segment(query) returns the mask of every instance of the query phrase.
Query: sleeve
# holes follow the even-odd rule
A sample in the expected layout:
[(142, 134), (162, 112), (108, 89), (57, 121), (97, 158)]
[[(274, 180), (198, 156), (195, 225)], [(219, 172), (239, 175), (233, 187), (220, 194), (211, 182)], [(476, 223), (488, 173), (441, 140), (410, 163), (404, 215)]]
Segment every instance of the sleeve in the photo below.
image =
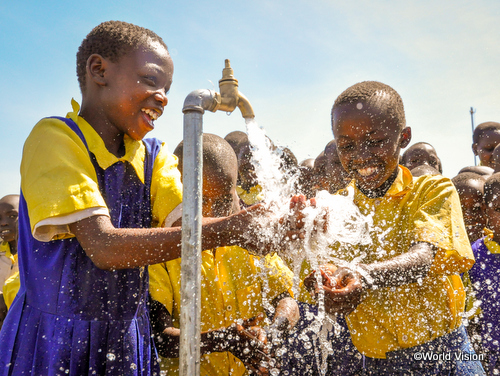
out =
[(174, 299), (173, 294), (173, 289), (167, 269), (166, 263), (162, 263), (160, 264), (151, 265), (148, 267), (149, 275), (149, 289), (151, 297), (165, 306), (171, 315), (173, 311), (173, 303)]
[(463, 220), (459, 197), (457, 191), (449, 179), (441, 177), (434, 177), (428, 179), (421, 187), (422, 200), (419, 200), (419, 206), (414, 215), (413, 219), (416, 242), (426, 242), (435, 246), (437, 251), (433, 265), (430, 272), (441, 274), (458, 274), (469, 270), (474, 263), (474, 258)]
[[(170, 218), (169, 214), (177, 208), (182, 201), (182, 185), (180, 177), (180, 173), (177, 167), (178, 162), (177, 157), (169, 152), (167, 147), (164, 143), (161, 149), (155, 160), (153, 171), (153, 177), (151, 185), (151, 195), (153, 222), (153, 226), (163, 226), (168, 216), (169, 222), (173, 222), (178, 218)], [(180, 210), (174, 211), (180, 216)]]
[[(42, 120), (36, 125), (27, 139), (24, 146), (21, 167), (21, 188), (27, 203), (32, 232), (40, 221), (53, 218), (62, 217), (88, 209), (107, 209), (105, 202), (99, 191), (96, 174), (86, 148), (81, 139), (63, 121), (53, 118), (47, 118)], [(57, 238), (73, 236), (68, 233), (56, 234)]]
[(5, 303), (8, 309), (10, 309), (10, 307), (20, 287), (20, 281), (19, 272), (17, 272), (14, 274), (6, 280), (3, 286), (3, 294)]

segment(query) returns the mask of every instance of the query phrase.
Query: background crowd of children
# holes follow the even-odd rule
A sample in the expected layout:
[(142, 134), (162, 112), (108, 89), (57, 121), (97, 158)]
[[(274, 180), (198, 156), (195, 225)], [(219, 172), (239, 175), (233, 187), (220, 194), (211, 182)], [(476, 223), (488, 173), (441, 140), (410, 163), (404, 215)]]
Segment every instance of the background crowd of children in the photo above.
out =
[[(425, 141), (411, 145), (411, 129), (406, 127), (401, 99), (391, 87), (374, 82), (356, 84), (338, 97), (331, 112), (334, 137), (317, 157), (298, 161), (290, 149), (271, 144), (279, 156), (285, 176), (295, 176), (295, 194), (290, 205), (297, 211), (313, 203), (318, 190), (341, 194), (348, 185), (355, 190), (354, 201), (363, 213), (375, 212), (374, 220), (384, 234), (362, 250), (332, 244), (332, 252), (351, 261), (363, 251), (369, 255), (357, 269), (332, 264), (321, 267), (323, 286), (307, 268), (300, 298), (292, 294), (293, 275), (290, 265), (275, 252), (258, 254), (259, 241), (248, 245), (251, 215), (265, 199), (253, 163), (252, 147), (246, 133), (238, 131), (225, 135), (203, 134), (203, 183), (202, 330), (201, 367), (203, 375), (267, 374), (274, 368), (284, 375), (313, 375), (327, 363), (327, 374), (431, 374), (464, 375), (500, 373), (499, 277), (500, 257), (500, 122), (480, 123), (474, 131), (472, 149), (481, 166), (466, 166), (451, 180), (442, 176), (443, 166), (436, 150)], [(180, 254), (182, 142), (171, 155), (158, 140), (140, 143), (167, 102), (166, 94), (172, 81), (172, 63), (163, 40), (151, 31), (127, 24), (110, 22), (86, 38), (79, 51), (77, 70), (83, 96), (81, 109), (75, 101), (67, 118), (46, 118), (37, 125), (26, 144), (23, 159), (22, 196), (13, 194), (0, 199), (0, 284), (0, 326), (12, 306), (1, 335), (0, 376), (28, 372), (80, 374), (93, 369), (98, 374), (155, 374), (160, 368), (169, 375), (178, 373), (180, 293)], [(304, 331), (317, 311), (315, 296), (323, 288), (326, 309), (337, 318), (337, 327), (328, 335), (332, 346), (327, 362), (322, 362), (315, 337)], [(478, 363), (472, 360), (450, 366), (415, 362), (414, 353), (435, 350), (484, 355)], [(100, 50), (96, 46), (107, 33), (129, 47), (110, 44)], [(58, 332), (57, 347), (43, 341)], [(391, 257), (380, 257), (376, 247), (383, 248)], [(39, 192), (57, 185), (62, 187), (47, 194)], [(157, 349), (162, 361), (158, 367), (153, 349)], [(19, 265), (17, 259), (18, 241), (22, 243)], [(49, 163), (36, 159), (48, 153)], [(425, 308), (415, 308), (425, 300)], [(66, 196), (77, 197), (70, 203)]]

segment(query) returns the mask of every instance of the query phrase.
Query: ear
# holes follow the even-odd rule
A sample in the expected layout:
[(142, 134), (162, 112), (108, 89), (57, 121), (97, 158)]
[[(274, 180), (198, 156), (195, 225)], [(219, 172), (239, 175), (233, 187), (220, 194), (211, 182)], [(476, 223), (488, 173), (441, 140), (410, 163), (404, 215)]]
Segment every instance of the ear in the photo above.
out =
[(86, 67), (87, 75), (90, 79), (93, 82), (100, 86), (106, 86), (107, 82), (106, 81), (105, 73), (108, 67), (108, 60), (104, 58), (98, 54), (93, 54), (88, 58)]
[(410, 142), (411, 140), (411, 128), (409, 127), (405, 127), (401, 132), (399, 144), (400, 144), (400, 148), (406, 148)]
[(472, 150), (475, 156), (478, 156), (477, 147), (477, 143), (473, 143), (472, 146)]

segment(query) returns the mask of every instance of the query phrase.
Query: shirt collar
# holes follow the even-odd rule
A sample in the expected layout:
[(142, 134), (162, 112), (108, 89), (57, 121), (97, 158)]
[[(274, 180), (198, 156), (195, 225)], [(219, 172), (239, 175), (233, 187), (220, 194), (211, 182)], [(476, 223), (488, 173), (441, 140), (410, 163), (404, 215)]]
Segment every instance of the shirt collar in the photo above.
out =
[(119, 158), (109, 152), (106, 148), (103, 140), (90, 124), (84, 119), (78, 115), (80, 108), (80, 106), (73, 98), (71, 102), (73, 111), (68, 113), (65, 117), (72, 119), (78, 125), (84, 136), (90, 151), (95, 155), (97, 162), (102, 169), (106, 169), (119, 161), (124, 162), (129, 162), (133, 167), (142, 183), (144, 183), (144, 171), (145, 149), (143, 142), (134, 140), (127, 135), (124, 135), (125, 155)]
[(490, 253), (495, 254), (500, 254), (500, 245), (493, 240), (494, 232), (486, 228), (483, 230), (485, 235), (484, 239), (484, 243)]
[[(389, 189), (383, 197), (394, 197), (401, 196), (405, 194), (412, 189), (413, 185), (413, 177), (410, 171), (406, 167), (399, 165), (398, 170), (398, 174), (395, 180), (392, 184)], [(355, 186), (355, 180), (353, 179), (349, 185), (349, 186), (354, 188), (355, 196), (357, 198), (369, 199)]]

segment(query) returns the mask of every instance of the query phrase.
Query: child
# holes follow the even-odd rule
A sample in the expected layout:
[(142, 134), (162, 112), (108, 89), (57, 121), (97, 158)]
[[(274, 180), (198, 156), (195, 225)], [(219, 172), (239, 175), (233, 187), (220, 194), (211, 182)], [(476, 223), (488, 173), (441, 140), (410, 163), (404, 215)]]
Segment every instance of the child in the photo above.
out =
[(433, 146), (425, 142), (419, 142), (409, 147), (403, 154), (401, 160), (401, 164), (407, 168), (411, 171), (415, 168), (419, 166), (424, 165), (429, 166), (436, 170), (442, 175), (442, 167), (441, 162)]
[(17, 273), (18, 269), (17, 258), (18, 219), (19, 203), (19, 195), (7, 195), (0, 199), (0, 272), (0, 329), (1, 329), (8, 307), (5, 301), (3, 293), (4, 282)]
[(484, 200), (487, 225), (486, 236), (476, 241), (472, 247), (476, 259), (476, 263), (469, 272), (470, 279), (474, 287), (477, 299), (481, 301), (481, 313), (480, 317), (482, 344), (482, 350), (486, 353), (485, 368), (489, 375), (499, 374), (500, 370), (500, 309), (499, 305), (500, 283), (498, 271), (500, 267), (500, 173), (495, 173), (487, 179), (484, 185)]
[(313, 189), (314, 183), (313, 174), (314, 164), (315, 158), (308, 158), (299, 163), (298, 172), (299, 170), (299, 176), (297, 180), (297, 184), (296, 191), (301, 194), (302, 194), (308, 199), (314, 197)]
[(259, 185), (255, 171), (255, 167), (252, 163), (252, 152), (250, 144), (248, 140), (242, 142), (241, 146), (237, 155), (238, 165), (238, 171), (240, 184), (236, 189), (242, 206), (246, 208), (262, 201), (263, 200), (262, 187)]
[(467, 166), (463, 168), (457, 173), (459, 174), (467, 172), (471, 172), (477, 174), (485, 176), (486, 178), (494, 173), (494, 171), (491, 167), (481, 166)]
[(493, 168), (493, 162), (491, 157), (494, 149), (500, 142), (500, 123), (496, 122), (487, 122), (479, 124), (474, 130), (473, 135), (473, 141), (472, 148), (474, 155), (478, 156), (480, 161), (481, 165)]
[(491, 159), (492, 159), (493, 174), (494, 173), (500, 172), (500, 147), (497, 145), (493, 151)]
[(314, 163), (314, 167), (313, 171), (315, 183), (313, 190), (316, 194), (317, 191), (325, 190), (330, 191), (330, 184), (327, 171), (328, 160), (325, 154), (324, 149), (316, 158)]
[[(77, 54), (77, 74), (82, 93), (82, 107), (72, 100), (73, 110), (64, 118), (44, 118), (36, 125), (25, 143), (21, 168), (21, 196), (19, 216), (19, 264), (21, 287), (8, 313), (0, 335), (0, 374), (70, 374), (147, 375), (160, 373), (152, 343), (147, 309), (148, 279), (147, 265), (180, 257), (181, 228), (149, 228), (163, 223), (167, 216), (181, 201), (181, 188), (176, 159), (158, 139), (141, 139), (154, 128), (154, 122), (163, 112), (168, 101), (166, 95), (172, 82), (173, 64), (164, 41), (152, 31), (124, 22), (110, 21), (97, 25), (83, 41)], [(204, 221), (202, 244), (205, 249), (236, 243), (243, 238), (241, 233), (249, 219), (249, 214), (240, 213), (227, 218)]]
[(461, 173), (452, 179), (452, 181), (459, 195), (464, 221), (468, 236), (471, 244), (483, 236), (483, 230), (486, 225), (486, 217), (484, 213), (483, 201), (484, 185), (486, 179), (484, 176), (468, 172), (465, 173)]
[[(453, 356), (473, 352), (465, 331), (461, 325), (464, 302), (464, 292), (459, 273), (469, 269), (474, 261), (461, 216), (459, 197), (450, 180), (440, 176), (423, 176), (414, 180), (407, 169), (398, 165), (400, 149), (407, 146), (411, 138), (411, 129), (406, 127), (403, 103), (398, 93), (390, 87), (379, 82), (369, 81), (356, 84), (343, 92), (332, 107), (332, 126), (342, 164), (354, 179), (348, 188), (354, 190), (354, 202), (363, 214), (372, 215), (371, 243), (364, 246), (332, 244), (332, 255), (349, 263), (338, 267), (332, 274), (325, 274), (323, 289), (325, 293), (325, 306), (330, 312), (346, 314), (353, 343), (365, 357), (364, 365), (369, 374), (382, 375), (404, 374), (433, 375), (454, 370), (455, 374), (484, 374), (479, 362), (459, 362)], [(432, 352), (440, 354), (449, 354), (451, 361), (430, 362), (418, 357)]]
[(342, 165), (338, 155), (336, 141), (332, 140), (326, 145), (324, 150), (324, 154), (327, 160), (326, 168), (326, 172), (329, 180), (330, 185), (329, 189), (330, 193), (334, 193), (341, 189), (346, 187), (350, 182), (351, 178), (347, 172)]
[[(259, 361), (266, 358), (258, 354), (264, 349), (264, 343), (258, 341), (253, 346), (236, 323), (239, 320), (248, 320), (265, 313), (263, 295), (276, 306), (273, 321), (287, 323), (281, 330), (293, 328), (298, 319), (298, 307), (294, 300), (289, 297), (292, 281), (292, 273), (277, 256), (269, 256), (262, 260), (262, 266), (258, 266), (259, 258), (252, 256), (244, 249), (235, 246), (218, 248), (204, 251), (202, 255), (202, 297), (201, 304), (202, 340), (201, 349), (202, 355), (200, 368), (202, 375), (242, 375), (246, 373), (245, 366), (250, 370), (259, 369)], [(150, 266), (150, 292), (153, 300), (152, 320), (160, 354), (168, 359), (162, 360), (162, 367), (169, 375), (178, 373), (180, 298), (180, 288), (181, 258)], [(239, 209), (236, 191), (237, 167), (236, 156), (228, 143), (218, 136), (211, 134), (203, 134), (203, 202), (202, 209), (204, 217), (216, 217), (227, 216)], [(174, 152), (179, 158), (179, 168), (182, 174), (182, 151), (183, 147), (182, 142)], [(265, 338), (265, 334), (260, 327), (256, 326), (251, 329)], [(248, 352), (241, 351), (248, 345)]]

